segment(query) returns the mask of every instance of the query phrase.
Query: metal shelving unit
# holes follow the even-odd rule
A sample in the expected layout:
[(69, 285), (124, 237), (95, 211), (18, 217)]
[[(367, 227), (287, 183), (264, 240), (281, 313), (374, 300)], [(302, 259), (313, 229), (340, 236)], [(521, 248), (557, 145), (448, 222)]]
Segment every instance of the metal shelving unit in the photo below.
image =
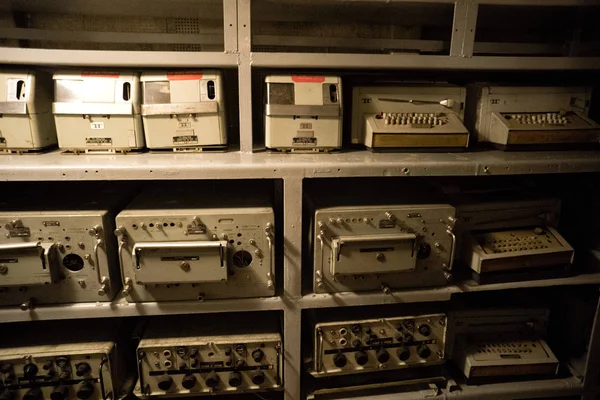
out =
[[(475, 42), (479, 7), (490, 5), (508, 6), (571, 7), (600, 5), (598, 0), (364, 0), (364, 4), (445, 4), (453, 7), (450, 40), (427, 44), (448, 49), (447, 55), (406, 53), (378, 54), (303, 53), (296, 51), (255, 51), (252, 43), (269, 44), (274, 35), (252, 35), (252, 24), (255, 20), (250, 0), (222, 0), (223, 41), (197, 33), (176, 34), (169, 40), (150, 35), (137, 39), (130, 35), (129, 41), (143, 40), (194, 45), (207, 38), (223, 45), (223, 51), (153, 51), (89, 50), (0, 47), (0, 64), (35, 65), (48, 67), (183, 68), (219, 67), (237, 69), (240, 137), (239, 151), (217, 154), (146, 153), (123, 155), (63, 155), (56, 151), (35, 155), (0, 155), (0, 181), (153, 180), (282, 179), (284, 216), (282, 230), (285, 237), (282, 293), (276, 298), (213, 301), (130, 304), (122, 302), (45, 306), (26, 312), (15, 309), (0, 309), (0, 322), (11, 322), (48, 319), (105, 318), (149, 315), (282, 310), (285, 348), (284, 375), (286, 400), (300, 400), (302, 361), (300, 349), (302, 309), (418, 302), (448, 301), (454, 295), (477, 291), (494, 291), (518, 288), (581, 285), (600, 285), (600, 273), (565, 278), (479, 286), (468, 282), (457, 283), (441, 288), (395, 291), (388, 295), (381, 293), (349, 293), (330, 295), (303, 294), (301, 286), (302, 234), (302, 183), (304, 179), (356, 177), (445, 176), (477, 176), (600, 172), (600, 154), (592, 151), (508, 153), (493, 150), (443, 154), (375, 153), (364, 151), (346, 151), (336, 154), (310, 155), (285, 155), (254, 152), (253, 114), (261, 108), (252, 104), (253, 71), (274, 68), (385, 70), (419, 69), (436, 70), (588, 71), (600, 69), (600, 57), (582, 57), (572, 53), (559, 57), (478, 55), (490, 45)], [(588, 357), (586, 385), (575, 377), (527, 382), (475, 386), (461, 385), (459, 390), (447, 391), (443, 397), (477, 398), (510, 398), (591, 395), (599, 391), (600, 362)], [(40, 32), (0, 26), (0, 38), (21, 40), (40, 38)], [(600, 317), (597, 313), (589, 347), (592, 354), (600, 349)], [(111, 41), (112, 35), (90, 33), (84, 37), (91, 41)], [(82, 0), (81, 4), (97, 9), (102, 2), (95, 0)], [(177, 0), (191, 6), (203, 6), (205, 2), (197, 0)], [(318, 10), (321, 1), (308, 0), (304, 2)], [(57, 40), (70, 35), (62, 31), (52, 37)], [(303, 2), (288, 0), (290, 4)], [(136, 7), (122, 4), (118, 7)], [(154, 12), (160, 14), (160, 6)]]

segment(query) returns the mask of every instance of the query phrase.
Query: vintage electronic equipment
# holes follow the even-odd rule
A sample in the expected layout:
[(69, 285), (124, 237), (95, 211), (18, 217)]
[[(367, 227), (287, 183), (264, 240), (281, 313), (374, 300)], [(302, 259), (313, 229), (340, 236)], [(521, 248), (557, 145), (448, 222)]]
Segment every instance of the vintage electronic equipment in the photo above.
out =
[(391, 289), (400, 288), (445, 285), (452, 267), (455, 245), (455, 237), (453, 233), (454, 215), (454, 207), (447, 205), (399, 205), (321, 208), (316, 210), (314, 218), (314, 293), (377, 290), (382, 290), (387, 294)]
[(314, 363), (312, 373), (315, 377), (360, 373), (439, 364), (444, 362), (447, 319), (445, 314), (430, 314), (424, 315), (347, 321), (316, 323), (314, 333)]
[[(140, 397), (151, 397), (156, 396), (169, 397), (181, 395), (194, 396), (231, 393), (255, 392), (282, 389), (282, 361), (283, 353), (281, 337), (277, 324), (271, 324), (261, 318), (237, 315), (230, 317), (221, 315), (192, 318), (196, 323), (189, 323), (188, 316), (178, 324), (167, 323), (160, 319), (150, 321), (137, 350), (139, 380), (133, 393)], [(242, 323), (243, 317), (252, 318), (252, 322)]]
[(63, 150), (76, 153), (104, 153), (127, 152), (145, 147), (140, 110), (140, 85), (139, 76), (132, 72), (103, 72), (85, 71), (80, 73), (68, 72), (54, 74), (55, 88), (55, 100), (53, 107), (59, 146)]
[(40, 71), (0, 71), (0, 152), (11, 153), (20, 153), (38, 151), (57, 144), (56, 134), (52, 112), (52, 79), (50, 75)]
[(469, 132), (462, 123), (466, 93), (466, 88), (450, 85), (408, 85), (404, 86), (372, 87), (355, 87), (353, 91), (353, 103), (351, 135), (353, 144), (361, 144), (371, 149), (417, 148), (432, 149), (464, 148), (468, 146)]
[(526, 277), (530, 279), (538, 273), (541, 278), (553, 271), (566, 272), (573, 262), (574, 250), (554, 227), (558, 225), (558, 218), (560, 211), (560, 201), (556, 199), (530, 199), (532, 200), (488, 202), (465, 204), (457, 206), (457, 234), (459, 238), (459, 249), (458, 256), (462, 263), (471, 269), (473, 277), (478, 283), (484, 283), (508, 280), (512, 278), (522, 279)]
[[(33, 325), (38, 329), (34, 331), (30, 321), (28, 327), (18, 323), (19, 329), (3, 327), (3, 348), (0, 348), (0, 396), (4, 399), (41, 399), (64, 400), (76, 399), (102, 400), (122, 398), (128, 390), (133, 377), (129, 375), (136, 368), (128, 368), (125, 349), (119, 346), (125, 343), (114, 333), (117, 328), (108, 323), (99, 324), (88, 321), (84, 324), (61, 320), (60, 326), (52, 321), (44, 321), (44, 325)], [(13, 339), (18, 339), (19, 346), (13, 344)], [(95, 328), (95, 333), (89, 328)]]
[(559, 362), (544, 339), (548, 321), (548, 311), (539, 309), (507, 309), (503, 310), (482, 310), (458, 312), (452, 315), (451, 330), (455, 336), (447, 342), (453, 346), (448, 350), (453, 361), (464, 374), (468, 382), (481, 382), (487, 380), (497, 380), (501, 378), (514, 378), (520, 376), (547, 376), (556, 375), (558, 370)]
[(143, 73), (141, 77), (143, 97), (141, 112), (143, 118), (146, 146), (150, 149), (171, 149), (175, 151), (193, 151), (226, 150), (227, 139), (223, 88), (221, 72), (212, 70), (199, 71), (163, 72)]
[(312, 152), (338, 150), (342, 145), (342, 103), (341, 78), (333, 76), (304, 76), (293, 75), (289, 76), (269, 76), (265, 79), (266, 85), (265, 126), (265, 145), (267, 149), (295, 152), (302, 151)]
[(468, 125), (477, 136), (480, 142), (489, 142), (504, 149), (525, 148), (529, 146), (592, 143), (598, 143), (600, 138), (600, 126), (587, 117), (592, 88), (578, 87), (527, 87), (472, 84), (468, 88), (470, 104), (466, 118)]
[(0, 210), (0, 226), (3, 232), (0, 236), (0, 305), (20, 305), (23, 310), (31, 309), (37, 304), (110, 301), (120, 288), (120, 278), (116, 255), (116, 242), (111, 234), (114, 230), (114, 217), (111, 200), (100, 202), (78, 198), (76, 203), (52, 204), (48, 197), (40, 211), (19, 211), (23, 209), (35, 210), (37, 205), (30, 204), (26, 207), (21, 204), (9, 205)]
[(196, 196), (188, 194), (166, 196), (156, 193), (143, 193), (116, 218), (120, 263), (122, 268), (123, 292), (132, 301), (202, 300), (207, 299), (273, 296), (275, 292), (274, 227), (274, 213), (271, 207), (227, 207), (213, 204), (224, 201), (215, 197), (211, 207), (202, 208), (203, 200), (209, 197), (205, 194)]

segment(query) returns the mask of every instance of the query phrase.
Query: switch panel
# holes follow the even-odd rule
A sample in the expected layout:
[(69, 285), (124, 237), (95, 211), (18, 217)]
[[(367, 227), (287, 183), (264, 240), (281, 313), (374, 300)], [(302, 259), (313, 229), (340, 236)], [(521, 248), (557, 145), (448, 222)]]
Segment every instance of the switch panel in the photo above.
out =
[(3, 398), (26, 399), (79, 400), (99, 400), (119, 398), (120, 394), (120, 384), (123, 371), (119, 371), (118, 360), (116, 356), (116, 345), (112, 342), (81, 343), (35, 346), (0, 349), (0, 379), (3, 383)]
[(202, 300), (207, 299), (273, 296), (275, 292), (274, 225), (274, 216), (272, 208), (262, 207), (208, 209), (137, 209), (133, 206), (117, 215), (117, 229), (124, 293), (130, 301)]
[(0, 305), (20, 305), (25, 311), (36, 304), (111, 301), (120, 286), (119, 270), (115, 264), (116, 256), (116, 245), (112, 232), (114, 228), (114, 221), (111, 212), (104, 210), (98, 210), (78, 211), (46, 211), (42, 212), (22, 211), (0, 212), (0, 226), (4, 233), (0, 237)]
[(426, 315), (337, 322), (319, 323), (315, 325), (314, 340), (314, 364), (311, 373), (315, 376), (326, 376), (370, 372), (439, 364), (444, 363), (447, 319), (443, 313)]
[(452, 267), (455, 243), (453, 231), (454, 207), (447, 205), (412, 205), (408, 206), (380, 206), (324, 208), (316, 211), (314, 233), (314, 293), (354, 291), (385, 290), (400, 288), (445, 285)]

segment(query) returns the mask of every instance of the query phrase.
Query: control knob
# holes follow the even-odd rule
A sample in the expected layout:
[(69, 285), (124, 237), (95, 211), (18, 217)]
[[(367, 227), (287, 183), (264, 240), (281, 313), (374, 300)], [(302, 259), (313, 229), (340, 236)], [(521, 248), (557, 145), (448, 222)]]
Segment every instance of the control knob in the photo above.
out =
[(252, 382), (256, 385), (262, 385), (265, 381), (265, 375), (263, 371), (259, 370), (252, 376)]
[(420, 345), (417, 349), (417, 353), (419, 356), (420, 357), (424, 359), (429, 358), (431, 354), (431, 351), (427, 345)]
[(218, 386), (220, 379), (216, 372), (212, 371), (214, 372), (209, 373), (205, 380), (206, 385), (211, 388), (215, 388)]
[(68, 387), (64, 385), (59, 385), (51, 392), (50, 397), (51, 400), (64, 400), (68, 398), (69, 394), (69, 387)]
[(76, 393), (77, 398), (81, 399), (82, 400), (86, 400), (90, 398), (93, 394), (94, 392), (94, 388), (93, 384), (89, 381), (82, 381)]
[(197, 380), (195, 376), (191, 374), (186, 374), (182, 379), (182, 386), (186, 389), (191, 390), (196, 384)]
[(91, 371), (91, 368), (89, 364), (84, 362), (83, 362), (76, 365), (76, 375), (79, 377), (85, 376), (87, 374)]
[(264, 356), (264, 352), (260, 349), (255, 349), (251, 354), (252, 357), (254, 361), (258, 363), (261, 362)]
[(341, 353), (339, 353), (335, 355), (333, 359), (334, 365), (339, 368), (340, 368), (344, 367), (347, 363), (347, 359), (345, 355)]
[(37, 366), (34, 364), (26, 364), (23, 368), (23, 373), (25, 378), (31, 380), (35, 378), (39, 370)]
[(32, 388), (25, 393), (23, 397), (23, 400), (42, 400), (43, 396), (42, 392), (40, 388)]
[(410, 357), (410, 349), (406, 347), (400, 347), (399, 349), (398, 347), (397, 354), (398, 358), (402, 361), (407, 361)]
[(231, 373), (228, 381), (229, 385), (233, 387), (237, 387), (241, 385), (242, 383), (242, 376), (240, 373), (240, 372), (235, 371)]
[(380, 349), (376, 354), (377, 361), (380, 363), (386, 363), (390, 358), (389, 353), (384, 349)]
[(358, 365), (365, 365), (368, 361), (368, 356), (365, 352), (361, 351), (359, 351), (355, 353), (355, 360)]
[(431, 328), (430, 326), (426, 324), (423, 324), (419, 326), (418, 331), (420, 334), (426, 337), (430, 335), (431, 333)]
[(170, 389), (173, 383), (173, 379), (171, 376), (167, 375), (161, 375), (157, 380), (157, 385), (161, 390), (166, 391)]

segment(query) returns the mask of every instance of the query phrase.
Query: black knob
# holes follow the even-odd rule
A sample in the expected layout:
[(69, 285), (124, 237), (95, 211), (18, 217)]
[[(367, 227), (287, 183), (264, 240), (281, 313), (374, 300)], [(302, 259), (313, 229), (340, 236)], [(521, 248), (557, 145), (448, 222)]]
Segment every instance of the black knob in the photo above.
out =
[(386, 363), (390, 358), (389, 354), (386, 350), (382, 349), (381, 349), (376, 353), (376, 357), (379, 363)]
[(52, 360), (47, 360), (43, 365), (43, 369), (46, 370), (48, 370), (52, 368), (53, 364)]
[(421, 358), (425, 359), (431, 356), (431, 351), (428, 346), (424, 345), (420, 345), (417, 349), (417, 353)]
[(51, 400), (64, 400), (68, 398), (69, 392), (69, 387), (64, 385), (59, 385), (51, 392), (50, 397)]
[(25, 393), (23, 397), (23, 400), (42, 400), (43, 396), (42, 392), (40, 388), (32, 388)]
[(91, 370), (90, 364), (83, 362), (76, 365), (76, 375), (80, 377), (84, 376), (90, 372)]
[(368, 361), (368, 356), (365, 352), (361, 351), (355, 353), (355, 360), (358, 365), (365, 365)]
[(340, 368), (344, 367), (347, 363), (347, 359), (345, 355), (341, 353), (339, 353), (335, 355), (333, 359), (334, 365), (339, 368)]
[(431, 334), (431, 328), (430, 326), (426, 324), (423, 324), (419, 326), (418, 331), (420, 334), (427, 337), (428, 336)]
[(13, 391), (6, 389), (0, 393), (0, 400), (11, 400), (15, 397), (15, 393)]
[(167, 375), (161, 375), (157, 380), (157, 385), (161, 390), (166, 391), (170, 389), (173, 383), (173, 379), (171, 376)]
[(263, 371), (259, 370), (252, 376), (252, 382), (256, 385), (262, 385), (265, 381), (265, 375)]
[(199, 352), (197, 348), (191, 348), (189, 352), (189, 356), (190, 358), (194, 358), (198, 356), (198, 352)]
[(79, 386), (76, 393), (77, 398), (81, 399), (82, 400), (86, 400), (90, 398), (93, 395), (94, 391), (94, 387), (92, 383), (88, 381), (83, 381)]
[(70, 379), (70, 372), (68, 371), (62, 371), (59, 376), (59, 380), (66, 380)]
[(242, 376), (239, 372), (235, 371), (231, 373), (228, 381), (229, 385), (233, 387), (239, 387), (242, 383)]
[(0, 366), (0, 372), (1, 372), (4, 374), (6, 374), (13, 370), (13, 365), (10, 363), (5, 363)]
[(251, 354), (252, 357), (255, 362), (261, 362), (264, 356), (264, 352), (260, 349), (255, 349)]
[(57, 357), (56, 360), (56, 365), (63, 369), (67, 367), (69, 364), (69, 360), (65, 357)]
[(218, 375), (213, 371), (214, 372), (209, 373), (205, 380), (206, 385), (211, 388), (215, 388), (218, 386), (220, 379)]
[(182, 386), (186, 389), (191, 390), (196, 384), (197, 380), (195, 376), (191, 374), (186, 374), (182, 379)]
[(400, 347), (399, 349), (398, 347), (397, 354), (398, 358), (402, 361), (405, 361), (409, 359), (410, 357), (410, 349), (406, 347)]
[(421, 243), (417, 251), (417, 258), (420, 259), (425, 259), (429, 257), (431, 253), (431, 246), (427, 243)]
[(35, 378), (39, 370), (37, 366), (34, 364), (26, 364), (23, 368), (23, 373), (25, 378), (30, 380)]

